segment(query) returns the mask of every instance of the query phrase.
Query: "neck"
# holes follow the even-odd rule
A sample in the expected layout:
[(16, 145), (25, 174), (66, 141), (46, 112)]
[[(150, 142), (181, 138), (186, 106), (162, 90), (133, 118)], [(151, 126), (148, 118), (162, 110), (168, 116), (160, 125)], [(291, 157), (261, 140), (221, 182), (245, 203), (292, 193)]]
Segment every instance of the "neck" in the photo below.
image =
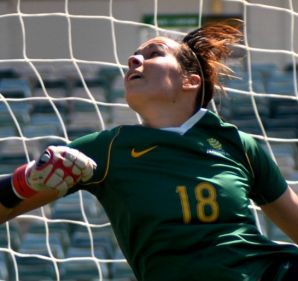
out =
[(168, 99), (150, 99), (144, 100), (138, 103), (135, 103), (132, 109), (139, 113), (143, 120), (143, 124), (149, 127), (156, 128), (179, 127), (193, 115), (196, 111), (196, 98), (197, 92), (193, 91), (191, 92), (183, 92), (175, 96), (175, 99), (170, 100)]
[(155, 128), (177, 127), (179, 127), (185, 122), (193, 115), (194, 111), (195, 110), (188, 110), (182, 109), (170, 111), (164, 109), (160, 110), (156, 110), (156, 107), (154, 111), (155, 112), (148, 112), (148, 114), (142, 114), (143, 122), (144, 126)]

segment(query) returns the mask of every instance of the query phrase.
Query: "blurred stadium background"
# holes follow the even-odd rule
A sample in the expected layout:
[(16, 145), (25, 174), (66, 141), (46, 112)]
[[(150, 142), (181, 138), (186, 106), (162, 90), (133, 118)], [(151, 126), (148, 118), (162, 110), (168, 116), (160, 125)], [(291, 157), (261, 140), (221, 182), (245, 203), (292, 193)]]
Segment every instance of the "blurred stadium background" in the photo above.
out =
[[(165, 32), (177, 36), (203, 23), (232, 17), (243, 19), (245, 38), (243, 45), (235, 49), (235, 55), (229, 62), (238, 79), (224, 81), (228, 97), (214, 100), (212, 109), (217, 111), (227, 120), (236, 124), (241, 129), (256, 137), (276, 160), (289, 183), (298, 191), (298, 101), (296, 63), (298, 51), (298, 2), (273, 0), (182, 0), (68, 0), (0, 0), (0, 176), (11, 173), (15, 167), (38, 156), (48, 144), (65, 144), (77, 137), (87, 133), (121, 124), (131, 124), (139, 122), (136, 114), (127, 107), (123, 98), (122, 78), (128, 57), (144, 39)], [(114, 280), (121, 281), (136, 280), (125, 262), (110, 227), (104, 211), (91, 195), (80, 192), (0, 226), (0, 280), (43, 281), (57, 280), (71, 281)], [(280, 241), (289, 240), (259, 213), (258, 218), (263, 232), (271, 238)]]

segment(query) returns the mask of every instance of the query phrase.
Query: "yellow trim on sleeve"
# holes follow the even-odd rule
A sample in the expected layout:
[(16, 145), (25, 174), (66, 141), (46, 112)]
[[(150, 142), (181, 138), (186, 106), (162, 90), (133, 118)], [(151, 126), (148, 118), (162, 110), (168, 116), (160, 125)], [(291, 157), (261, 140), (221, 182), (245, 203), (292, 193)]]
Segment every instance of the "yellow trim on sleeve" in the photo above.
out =
[(108, 147), (108, 154), (106, 164), (106, 168), (103, 177), (99, 181), (91, 182), (84, 184), (85, 185), (97, 184), (103, 182), (106, 178), (108, 174), (110, 166), (110, 162), (112, 146), (116, 138), (119, 134), (120, 133), (121, 125), (117, 130), (117, 131), (110, 142), (109, 146)]
[(254, 171), (252, 167), (251, 162), (247, 153), (245, 151), (245, 156), (247, 161), (253, 177), (255, 180), (255, 176)]

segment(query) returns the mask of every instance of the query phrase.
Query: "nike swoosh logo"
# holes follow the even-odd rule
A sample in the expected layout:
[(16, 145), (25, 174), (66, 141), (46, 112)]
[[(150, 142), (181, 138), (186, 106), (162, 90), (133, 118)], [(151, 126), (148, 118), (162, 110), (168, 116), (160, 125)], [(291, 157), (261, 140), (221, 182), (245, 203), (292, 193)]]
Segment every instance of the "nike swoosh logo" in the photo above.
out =
[(134, 158), (138, 158), (144, 155), (153, 150), (158, 146), (156, 145), (151, 147), (150, 147), (146, 149), (138, 151), (136, 151), (134, 147), (131, 151), (131, 156)]

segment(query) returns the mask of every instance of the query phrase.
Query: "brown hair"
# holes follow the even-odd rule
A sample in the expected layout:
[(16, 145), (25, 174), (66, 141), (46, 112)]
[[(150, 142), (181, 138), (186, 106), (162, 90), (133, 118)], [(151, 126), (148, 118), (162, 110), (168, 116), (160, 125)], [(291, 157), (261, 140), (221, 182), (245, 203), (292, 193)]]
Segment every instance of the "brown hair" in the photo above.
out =
[(221, 62), (231, 54), (231, 45), (240, 42), (242, 38), (242, 32), (240, 31), (241, 21), (235, 20), (232, 25), (225, 23), (209, 24), (188, 33), (183, 39), (181, 43), (181, 46), (177, 54), (177, 58), (181, 65), (183, 71), (187, 73), (193, 73), (201, 75), (202, 83), (197, 98), (196, 108), (206, 107), (214, 95), (215, 87), (218, 86), (223, 89), (218, 77), (222, 74), (227, 74), (230, 72), (228, 67)]

